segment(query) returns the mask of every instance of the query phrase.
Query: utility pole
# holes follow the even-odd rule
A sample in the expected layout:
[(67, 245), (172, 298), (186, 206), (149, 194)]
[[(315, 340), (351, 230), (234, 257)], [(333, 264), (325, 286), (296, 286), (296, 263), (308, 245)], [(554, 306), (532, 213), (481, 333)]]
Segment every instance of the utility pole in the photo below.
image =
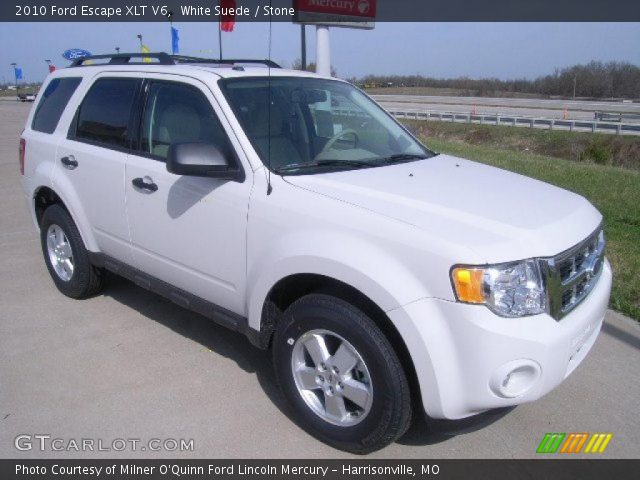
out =
[(573, 81), (573, 100), (575, 100), (576, 96), (576, 92), (577, 78), (577, 74), (574, 74)]
[(301, 71), (305, 71), (307, 67), (306, 46), (306, 34), (305, 25), (301, 23), (300, 27), (301, 31)]
[(222, 33), (221, 22), (221, 18), (219, 18), (218, 23), (218, 30), (219, 50), (219, 59), (221, 63), (223, 58), (222, 47)]

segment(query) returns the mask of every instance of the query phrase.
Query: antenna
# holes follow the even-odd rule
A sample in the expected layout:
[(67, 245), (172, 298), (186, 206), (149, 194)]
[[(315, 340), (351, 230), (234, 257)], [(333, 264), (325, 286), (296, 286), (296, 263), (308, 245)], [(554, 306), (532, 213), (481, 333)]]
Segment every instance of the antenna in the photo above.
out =
[(269, 61), (268, 68), (268, 106), (267, 104), (268, 112), (268, 160), (267, 195), (270, 195), (272, 191), (271, 178), (271, 102), (271, 58), (272, 36), (272, 15), (271, 0), (269, 0), (269, 29), (268, 52), (268, 57)]

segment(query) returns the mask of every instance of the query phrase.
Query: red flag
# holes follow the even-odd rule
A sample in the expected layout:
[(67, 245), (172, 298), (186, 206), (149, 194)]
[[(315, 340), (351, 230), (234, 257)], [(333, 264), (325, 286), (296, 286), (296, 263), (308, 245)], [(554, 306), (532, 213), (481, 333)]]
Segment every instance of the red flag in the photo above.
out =
[(48, 65), (49, 71), (50, 73), (54, 72), (56, 69), (55, 65), (51, 64)]
[(220, 18), (220, 27), (222, 31), (227, 32), (232, 32), (234, 28), (235, 24), (235, 18), (236, 0), (220, 0), (220, 6), (222, 11)]

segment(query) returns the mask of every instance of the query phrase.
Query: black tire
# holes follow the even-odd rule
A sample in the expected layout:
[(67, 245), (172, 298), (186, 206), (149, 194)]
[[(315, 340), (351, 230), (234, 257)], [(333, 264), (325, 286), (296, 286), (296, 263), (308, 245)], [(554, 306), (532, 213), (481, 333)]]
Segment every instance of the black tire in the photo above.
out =
[[(398, 439), (409, 427), (411, 420), (411, 409), (410, 390), (405, 372), (393, 347), (374, 321), (356, 307), (338, 298), (323, 294), (310, 294), (294, 302), (284, 313), (276, 328), (273, 344), (273, 358), (277, 380), (300, 426), (317, 438), (335, 448), (357, 454), (365, 454), (383, 448)], [(370, 409), (360, 422), (353, 425), (343, 426), (332, 424), (312, 410), (299, 392), (292, 370), (292, 358), (296, 341), (304, 334), (318, 328), (337, 334), (353, 346), (367, 366), (370, 375), (373, 392)]]
[[(70, 298), (81, 299), (92, 296), (100, 292), (104, 285), (104, 272), (92, 264), (80, 234), (74, 222), (69, 214), (62, 206), (55, 204), (46, 209), (41, 220), (40, 231), (41, 245), (46, 265), (52, 279), (59, 291)], [(69, 280), (64, 280), (56, 272), (52, 264), (47, 247), (47, 233), (51, 225), (56, 225), (60, 227), (67, 238), (73, 257), (73, 272)]]

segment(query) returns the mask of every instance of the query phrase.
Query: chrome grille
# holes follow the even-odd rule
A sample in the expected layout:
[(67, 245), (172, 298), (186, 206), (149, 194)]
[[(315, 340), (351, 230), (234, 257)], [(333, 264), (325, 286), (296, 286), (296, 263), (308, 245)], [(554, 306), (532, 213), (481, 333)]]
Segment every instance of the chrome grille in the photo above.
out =
[(554, 257), (541, 259), (541, 266), (546, 286), (548, 311), (557, 321), (564, 317), (584, 299), (594, 287), (601, 272), (604, 258), (605, 241), (602, 229), (598, 228), (595, 232), (582, 242), (566, 251)]

